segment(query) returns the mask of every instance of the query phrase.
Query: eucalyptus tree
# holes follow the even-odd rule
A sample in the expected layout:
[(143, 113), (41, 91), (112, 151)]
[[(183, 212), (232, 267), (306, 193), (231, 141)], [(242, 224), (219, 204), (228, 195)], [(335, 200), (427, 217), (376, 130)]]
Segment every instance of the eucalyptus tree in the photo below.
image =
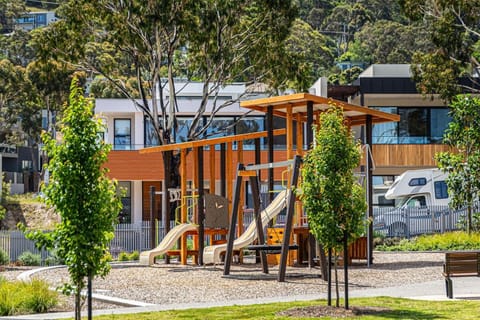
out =
[[(315, 135), (314, 148), (308, 152), (304, 159), (302, 171), (302, 180), (300, 194), (308, 219), (310, 231), (327, 250), (343, 251), (346, 256), (347, 243), (353, 241), (365, 232), (365, 219), (366, 201), (362, 187), (357, 183), (353, 170), (359, 166), (361, 156), (360, 149), (344, 122), (343, 111), (338, 108), (333, 108), (320, 115), (320, 123)], [(336, 306), (339, 307), (339, 291), (336, 260), (335, 258)], [(348, 308), (348, 295), (346, 295), (345, 307)], [(346, 280), (345, 287), (345, 293), (348, 289), (348, 284)]]
[(413, 68), (414, 78), (418, 85), (418, 89), (423, 93), (429, 95), (438, 93), (447, 100), (466, 89), (471, 92), (478, 92), (479, 87), (475, 77), (470, 77), (476, 85), (467, 87), (459, 82), (460, 77), (472, 76), (478, 76), (480, 52), (479, 48), (480, 32), (479, 22), (480, 10), (480, 0), (453, 0), (449, 1), (435, 0), (422, 1), (408, 0), (401, 0), (402, 7), (409, 17), (414, 20), (425, 21), (433, 45), (430, 49), (415, 55), (413, 61)]
[[(214, 115), (235, 101), (229, 100), (221, 104), (214, 98), (205, 124), (201, 117), (206, 114), (209, 98), (217, 96), (222, 86), (234, 80), (268, 81), (281, 75), (277, 61), (283, 56), (283, 44), (295, 15), (295, 9), (291, 1), (247, 0), (238, 1), (192, 0), (149, 1), (77, 0), (64, 2), (57, 11), (60, 20), (44, 29), (35, 38), (36, 48), (42, 55), (70, 63), (92, 75), (100, 75), (112, 84), (142, 112), (151, 123), (159, 145), (173, 142), (176, 127), (178, 107), (176, 97), (178, 90), (175, 78), (180, 76), (204, 82), (202, 98), (188, 132), (188, 140), (194, 140), (201, 136), (212, 122)], [(175, 172), (174, 167), (178, 163), (173, 152), (163, 152), (164, 172)], [(122, 77), (136, 77), (136, 97)], [(165, 176), (166, 187), (176, 187), (170, 176)]]
[[(452, 120), (445, 132), (444, 139), (444, 143), (452, 147), (451, 151), (437, 153), (435, 157), (438, 163), (440, 169), (448, 174), (446, 181), (451, 199), (450, 205), (455, 208), (466, 207), (466, 229), (469, 234), (478, 224), (480, 217), (480, 213), (474, 211), (475, 209), (474, 202), (479, 200), (480, 194), (480, 99), (469, 95), (458, 95), (451, 104), (451, 109), (450, 113)], [(474, 223), (473, 218), (476, 218), (477, 223)]]
[(25, 2), (22, 0), (0, 0), (0, 34), (3, 34), (12, 32), (14, 28), (14, 19), (20, 15), (25, 12)]

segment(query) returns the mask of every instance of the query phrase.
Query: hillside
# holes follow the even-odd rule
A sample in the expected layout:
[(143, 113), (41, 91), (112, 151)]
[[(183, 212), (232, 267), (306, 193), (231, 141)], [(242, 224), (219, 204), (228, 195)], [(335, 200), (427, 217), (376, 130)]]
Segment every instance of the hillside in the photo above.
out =
[(0, 227), (3, 230), (10, 230), (17, 229), (17, 224), (21, 222), (31, 229), (51, 230), (56, 222), (59, 222), (59, 218), (52, 208), (48, 209), (45, 204), (38, 202), (34, 202), (22, 203), (18, 202), (16, 203), (10, 203), (5, 206), (7, 210), (5, 217), (1, 222)]

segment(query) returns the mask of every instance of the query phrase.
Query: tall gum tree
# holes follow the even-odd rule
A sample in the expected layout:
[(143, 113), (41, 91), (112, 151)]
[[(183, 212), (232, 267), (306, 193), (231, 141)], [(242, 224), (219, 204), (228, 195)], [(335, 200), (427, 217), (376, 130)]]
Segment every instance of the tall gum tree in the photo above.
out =
[[(214, 115), (235, 101), (220, 103), (215, 99), (223, 85), (236, 80), (251, 80), (267, 82), (284, 75), (280, 71), (284, 55), (283, 44), (296, 13), (293, 1), (249, 0), (236, 1), (194, 0), (147, 1), (78, 0), (64, 2), (57, 11), (61, 20), (43, 29), (34, 39), (37, 51), (46, 56), (70, 63), (94, 76), (100, 75), (109, 81), (144, 114), (151, 123), (158, 145), (172, 143), (175, 135), (178, 108), (176, 96), (180, 88), (176, 88), (176, 76), (204, 82), (201, 101), (188, 131), (188, 140), (195, 140), (202, 136), (213, 120)], [(171, 152), (163, 152), (164, 172), (176, 173), (175, 167), (179, 164), (178, 156)], [(136, 78), (138, 96), (133, 95), (121, 77), (132, 76)], [(177, 187), (175, 178), (166, 174), (165, 179), (166, 188)], [(205, 123), (201, 121), (207, 110), (210, 115)]]

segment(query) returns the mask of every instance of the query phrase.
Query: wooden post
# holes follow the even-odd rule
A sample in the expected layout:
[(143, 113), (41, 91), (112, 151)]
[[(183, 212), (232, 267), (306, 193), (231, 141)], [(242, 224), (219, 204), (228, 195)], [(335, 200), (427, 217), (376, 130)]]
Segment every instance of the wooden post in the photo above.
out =
[[(238, 226), (237, 235), (240, 236), (243, 232), (243, 209), (245, 202), (245, 190), (244, 185), (243, 183), (240, 192), (240, 202), (238, 218)], [(237, 163), (243, 163), (243, 141), (238, 141), (237, 144)], [(243, 252), (240, 252), (239, 259), (239, 263), (243, 263)]]
[[(372, 222), (373, 220), (373, 160), (370, 154), (367, 149), (367, 166), (366, 170), (367, 180), (367, 197), (368, 213), (368, 217)], [(367, 241), (367, 265), (370, 266), (373, 262), (373, 223), (368, 224)], [(366, 143), (370, 149), (372, 147), (372, 116), (367, 114), (366, 125)]]
[(224, 270), (224, 275), (229, 275), (232, 260), (233, 250), (233, 244), (235, 237), (235, 233), (237, 217), (238, 213), (239, 201), (239, 195), (242, 183), (242, 176), (238, 174), (245, 167), (240, 163), (238, 163), (237, 168), (237, 177), (235, 181), (235, 195), (233, 199), (231, 214), (230, 225), (228, 234), (227, 239), (227, 245), (225, 257)]
[(204, 235), (205, 226), (204, 224), (205, 220), (204, 205), (204, 171), (203, 164), (204, 160), (203, 151), (203, 147), (201, 146), (196, 149), (198, 161), (198, 169), (197, 174), (198, 178), (198, 212), (197, 210), (198, 218), (198, 264), (203, 266), (203, 251), (205, 238)]
[(293, 189), (297, 184), (300, 171), (301, 158), (299, 156), (295, 156), (295, 159), (293, 169), (293, 174), (290, 183), (290, 192), (287, 204), (287, 211), (285, 224), (285, 228), (282, 245), (279, 269), (278, 280), (280, 282), (284, 282), (285, 280), (287, 259), (289, 250), (290, 240), (292, 229), (295, 199), (296, 198), (295, 193)]
[[(267, 111), (267, 122), (268, 148), (268, 162), (273, 164), (274, 160), (274, 140), (273, 129), (274, 131), (273, 124), (273, 106), (268, 106)], [(273, 191), (274, 187), (274, 169), (269, 167), (268, 172), (268, 190)], [(273, 201), (274, 194), (271, 192), (269, 194), (269, 203)]]
[(293, 107), (290, 105), (286, 108), (287, 112), (286, 125), (287, 129), (286, 138), (287, 156), (287, 160), (289, 160), (293, 158), (293, 112)]
[(155, 241), (156, 230), (155, 225), (155, 217), (154, 213), (156, 208), (155, 203), (156, 198), (155, 195), (156, 191), (155, 190), (155, 186), (150, 186), (150, 245), (151, 249), (154, 249), (156, 244)]
[(302, 114), (298, 113), (296, 115), (296, 124), (297, 128), (296, 141), (296, 154), (302, 156), (303, 156), (303, 150), (304, 128), (303, 123), (301, 119), (301, 115)]
[[(181, 181), (180, 185), (181, 191), (181, 223), (188, 223), (187, 200), (186, 196), (187, 194), (187, 149), (181, 149), (180, 154), (181, 159), (180, 162), (180, 169)], [(184, 233), (181, 238), (180, 253), (180, 261), (182, 265), (187, 265), (187, 237)]]
[(210, 145), (209, 156), (209, 162), (210, 174), (209, 181), (210, 187), (209, 185), (210, 193), (211, 194), (215, 194), (216, 190), (215, 168), (215, 153), (216, 153), (215, 149), (215, 145)]
[[(226, 181), (227, 193), (226, 198), (228, 199), (232, 199), (233, 191), (233, 143), (231, 142), (227, 142), (226, 159)], [(232, 205), (230, 201), (229, 204), (229, 209), (230, 211)]]
[(220, 194), (221, 196), (226, 197), (226, 144), (221, 142), (220, 147), (220, 177), (221, 181)]

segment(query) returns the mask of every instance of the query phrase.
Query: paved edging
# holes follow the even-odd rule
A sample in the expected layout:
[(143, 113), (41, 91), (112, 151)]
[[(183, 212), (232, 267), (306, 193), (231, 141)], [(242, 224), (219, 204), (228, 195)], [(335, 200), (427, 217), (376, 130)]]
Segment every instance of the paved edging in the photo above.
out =
[[(127, 307), (142, 307), (155, 306), (155, 304), (147, 303), (145, 302), (126, 299), (114, 297), (96, 293), (92, 293), (92, 299), (98, 300), (98, 301), (110, 303)], [(26, 282), (30, 281), (32, 276), (36, 273), (48, 270), (60, 268), (67, 268), (63, 265), (58, 266), (54, 266), (38, 268), (26, 271), (17, 276), (17, 280)], [(86, 292), (82, 292), (82, 295), (86, 295)], [(55, 288), (51, 288), (52, 290), (56, 290)]]

